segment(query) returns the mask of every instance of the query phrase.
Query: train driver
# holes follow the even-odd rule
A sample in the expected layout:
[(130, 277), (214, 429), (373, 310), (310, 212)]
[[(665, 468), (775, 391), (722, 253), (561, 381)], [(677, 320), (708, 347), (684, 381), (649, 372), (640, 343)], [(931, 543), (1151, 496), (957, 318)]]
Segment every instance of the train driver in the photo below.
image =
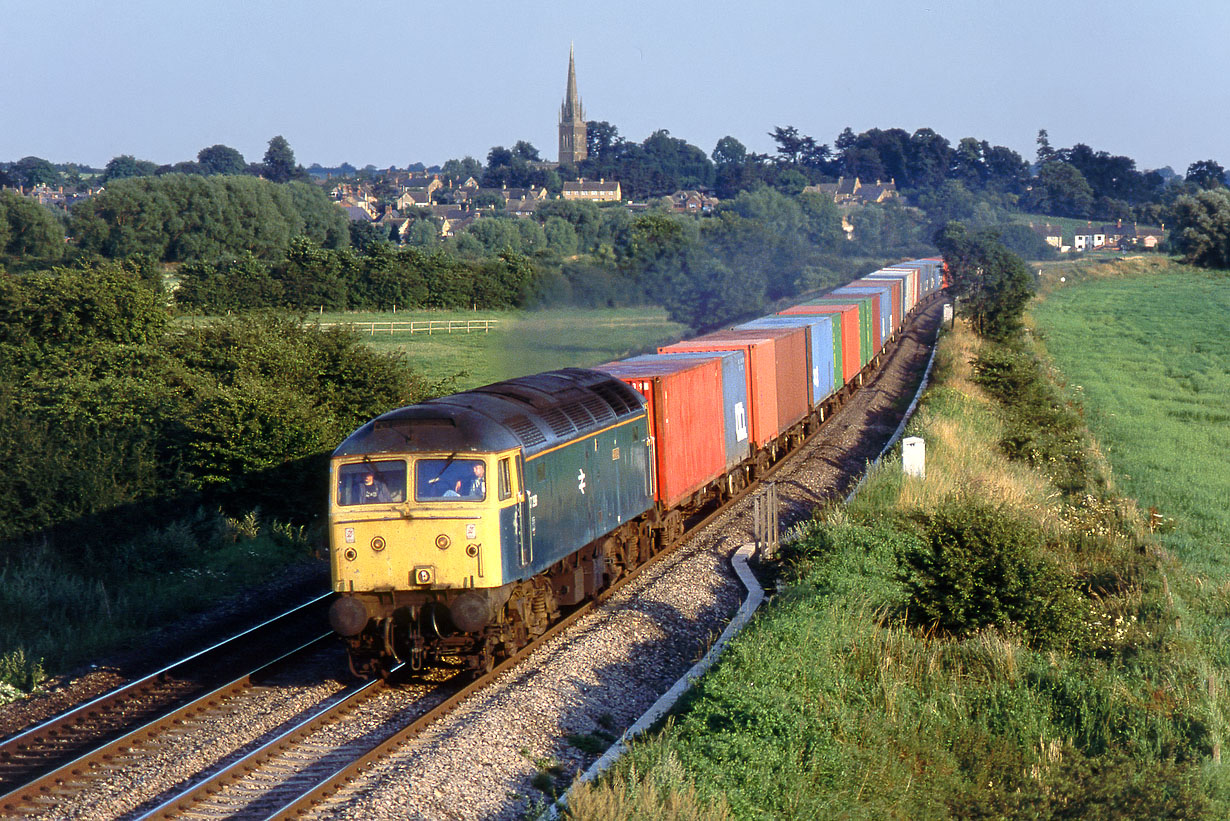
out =
[(458, 479), (454, 489), (457, 495), (473, 499), (485, 499), (485, 464), (480, 461), (475, 461), (472, 466), (473, 478), (467, 479)]

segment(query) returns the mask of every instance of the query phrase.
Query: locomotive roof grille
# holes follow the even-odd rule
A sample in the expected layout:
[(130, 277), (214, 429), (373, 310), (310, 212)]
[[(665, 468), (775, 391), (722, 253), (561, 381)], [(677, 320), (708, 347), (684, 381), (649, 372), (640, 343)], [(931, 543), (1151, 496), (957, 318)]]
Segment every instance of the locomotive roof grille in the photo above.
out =
[(531, 447), (545, 443), (546, 439), (538, 427), (531, 422), (527, 417), (521, 415), (510, 417), (504, 420), (505, 424), (513, 431), (526, 447)]
[(626, 396), (619, 390), (609, 383), (593, 385), (592, 391), (606, 401), (617, 416), (622, 415), (640, 410), (640, 406), (631, 404)]
[(582, 406), (593, 416), (595, 421), (599, 423), (605, 423), (616, 419), (616, 414), (609, 404), (600, 397), (591, 395), (581, 400)]
[(336, 457), (412, 451), (480, 452), (521, 446), (528, 455), (643, 412), (643, 401), (632, 389), (605, 373), (572, 368), (519, 378), (393, 410), (359, 428), (336, 449)]
[(550, 427), (554, 433), (558, 436), (564, 437), (572, 435), (577, 429), (565, 413), (559, 407), (553, 407), (542, 412), (541, 417)]
[(578, 401), (563, 406), (561, 409), (568, 417), (575, 427), (579, 430), (593, 426), (597, 420), (585, 408), (582, 403)]

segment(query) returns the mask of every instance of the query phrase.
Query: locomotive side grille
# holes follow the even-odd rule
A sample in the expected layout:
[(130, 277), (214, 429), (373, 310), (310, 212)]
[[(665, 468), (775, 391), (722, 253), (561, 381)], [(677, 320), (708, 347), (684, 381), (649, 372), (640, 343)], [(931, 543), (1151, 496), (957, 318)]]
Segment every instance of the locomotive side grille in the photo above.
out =
[(531, 447), (545, 443), (546, 440), (539, 428), (523, 415), (507, 418), (504, 423), (513, 431), (526, 447)]
[(597, 423), (605, 423), (614, 419), (615, 415), (608, 403), (596, 396), (587, 396), (580, 402), (583, 406), (594, 418)]
[(558, 408), (550, 408), (542, 413), (542, 418), (557, 436), (566, 437), (572, 435), (577, 430), (567, 416)]

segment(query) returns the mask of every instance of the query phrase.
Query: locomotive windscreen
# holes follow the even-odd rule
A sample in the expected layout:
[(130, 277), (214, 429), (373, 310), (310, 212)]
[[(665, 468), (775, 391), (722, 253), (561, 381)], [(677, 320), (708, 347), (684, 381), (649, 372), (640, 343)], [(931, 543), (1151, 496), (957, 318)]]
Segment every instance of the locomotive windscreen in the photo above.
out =
[(381, 460), (345, 465), (339, 468), (337, 494), (338, 504), (344, 506), (366, 504), (403, 502), (406, 498), (406, 466), (403, 460)]

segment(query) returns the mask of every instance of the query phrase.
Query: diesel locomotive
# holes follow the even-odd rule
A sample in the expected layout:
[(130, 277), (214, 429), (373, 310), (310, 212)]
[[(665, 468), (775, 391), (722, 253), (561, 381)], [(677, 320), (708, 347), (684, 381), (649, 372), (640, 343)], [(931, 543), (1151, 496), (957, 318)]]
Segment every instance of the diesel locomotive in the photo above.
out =
[(345, 440), (332, 456), (330, 518), (332, 577), (339, 596), (330, 613), (331, 627), (347, 639), (353, 672), (362, 676), (380, 672), (389, 662), (404, 661), (417, 669), (434, 657), (458, 655), (480, 672), (546, 630), (561, 606), (575, 604), (606, 586), (648, 550), (649, 528), (638, 518), (653, 507), (652, 445), (643, 398), (625, 383), (596, 371), (567, 369), (510, 380), (396, 410), (371, 420)]

